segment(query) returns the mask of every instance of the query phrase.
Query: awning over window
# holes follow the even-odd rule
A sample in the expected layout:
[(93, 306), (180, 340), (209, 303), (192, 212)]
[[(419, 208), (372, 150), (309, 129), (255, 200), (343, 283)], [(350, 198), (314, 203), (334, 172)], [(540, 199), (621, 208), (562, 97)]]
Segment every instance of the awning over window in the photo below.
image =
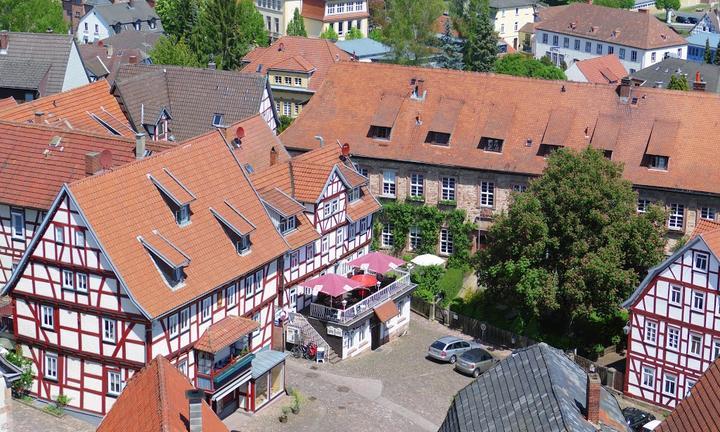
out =
[(250, 222), (233, 204), (226, 200), (224, 203), (225, 205), (216, 209), (211, 207), (210, 210), (213, 215), (222, 223), (238, 235), (242, 237), (256, 229), (255, 225)]
[(167, 169), (164, 169), (155, 176), (148, 174), (149, 179), (166, 195), (179, 206), (188, 204), (196, 199), (195, 195), (185, 186)]
[(376, 315), (381, 322), (385, 322), (401, 314), (397, 306), (393, 300), (389, 300), (373, 309)]

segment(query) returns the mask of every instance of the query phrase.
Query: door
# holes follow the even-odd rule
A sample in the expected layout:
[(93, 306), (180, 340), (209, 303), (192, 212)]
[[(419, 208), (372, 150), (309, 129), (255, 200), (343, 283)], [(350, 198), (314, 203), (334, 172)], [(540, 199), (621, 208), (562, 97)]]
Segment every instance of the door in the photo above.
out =
[(371, 349), (374, 350), (382, 345), (381, 334), (381, 328), (383, 324), (378, 320), (373, 318), (370, 323), (371, 337)]

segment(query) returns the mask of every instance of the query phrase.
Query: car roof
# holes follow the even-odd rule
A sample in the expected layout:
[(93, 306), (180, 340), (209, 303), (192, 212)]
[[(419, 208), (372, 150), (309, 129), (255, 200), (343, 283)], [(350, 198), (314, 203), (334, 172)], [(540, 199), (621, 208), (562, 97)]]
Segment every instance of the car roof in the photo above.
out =
[(460, 338), (452, 336), (445, 336), (438, 339), (437, 342), (442, 342), (447, 344), (455, 342), (462, 341)]
[(479, 353), (485, 353), (491, 356), (493, 356), (485, 349), (480, 347), (476, 347), (469, 350), (462, 354), (465, 355), (473, 355)]

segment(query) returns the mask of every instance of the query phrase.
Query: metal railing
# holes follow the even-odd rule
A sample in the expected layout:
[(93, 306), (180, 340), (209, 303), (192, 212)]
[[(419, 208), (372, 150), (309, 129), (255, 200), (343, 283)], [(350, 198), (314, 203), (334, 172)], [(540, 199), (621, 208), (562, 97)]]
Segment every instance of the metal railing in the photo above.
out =
[[(395, 295), (401, 292), (410, 290), (414, 285), (410, 280), (410, 273), (403, 273), (398, 279), (364, 299), (344, 309), (339, 309), (330, 307), (315, 303), (310, 305), (310, 316), (323, 320), (328, 321), (343, 323), (349, 322), (361, 314), (390, 299)], [(401, 273), (397, 269), (396, 272)]]

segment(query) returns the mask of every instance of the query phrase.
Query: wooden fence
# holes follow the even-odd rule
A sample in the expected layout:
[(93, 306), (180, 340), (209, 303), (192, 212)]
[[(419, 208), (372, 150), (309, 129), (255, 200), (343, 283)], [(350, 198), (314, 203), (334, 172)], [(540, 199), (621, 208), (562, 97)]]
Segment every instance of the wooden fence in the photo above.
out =
[(615, 390), (623, 393), (624, 379), (624, 374), (616, 369), (601, 366), (588, 359), (575, 354), (571, 354), (570, 357), (573, 361), (587, 372), (596, 372), (600, 377), (602, 384)]

